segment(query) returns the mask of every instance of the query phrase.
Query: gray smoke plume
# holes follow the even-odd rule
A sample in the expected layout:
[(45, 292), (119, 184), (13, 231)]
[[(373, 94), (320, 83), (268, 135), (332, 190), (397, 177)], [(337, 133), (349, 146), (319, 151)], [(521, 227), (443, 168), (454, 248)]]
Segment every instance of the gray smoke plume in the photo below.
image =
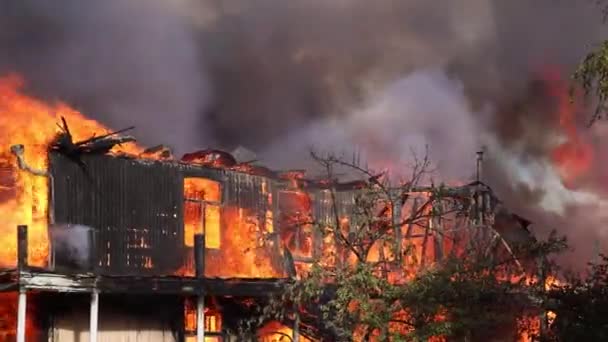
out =
[[(584, 54), (608, 34), (595, 1), (547, 0), (463, 0), (447, 2), (416, 0), (333, 0), (255, 0), (110, 0), (95, 2), (64, 0), (47, 3), (25, 0), (0, 3), (0, 72), (15, 71), (24, 74), (38, 95), (65, 100), (89, 115), (116, 128), (132, 124), (139, 126), (136, 135), (146, 144), (167, 143), (181, 152), (211, 145), (229, 149), (241, 145), (258, 152), (265, 163), (280, 167), (297, 167), (311, 145), (325, 150), (350, 150), (354, 144), (373, 164), (398, 163), (409, 158), (409, 150), (427, 144), (443, 178), (463, 177), (472, 172), (475, 151), (483, 145), (488, 148), (486, 179), (508, 204), (540, 222), (576, 237), (600, 238), (603, 220), (588, 198), (606, 198), (601, 173), (608, 161), (600, 158), (594, 173), (573, 189), (565, 189), (551, 167), (548, 154), (560, 130), (553, 108), (556, 102), (536, 85), (537, 71), (552, 64), (566, 77)], [(604, 139), (595, 131), (590, 133), (595, 147)]]
[(132, 125), (137, 127), (135, 134), (144, 144), (153, 145), (162, 142), (170, 145), (181, 153), (209, 135), (201, 128), (199, 115), (208, 103), (209, 91), (201, 56), (192, 27), (172, 2), (157, 0), (118, 0), (87, 2), (68, 0), (53, 2), (27, 1), (3, 2), (0, 6), (0, 72), (17, 72), (24, 75), (32, 90), (45, 97), (64, 101), (83, 111), (87, 115), (117, 129)]
[(465, 95), (462, 83), (457, 80), (448, 78), (441, 70), (431, 69), (414, 72), (380, 89), (351, 113), (345, 116), (330, 117), (324, 120), (319, 120), (294, 134), (289, 134), (266, 150), (261, 153), (262, 159), (282, 161), (275, 167), (284, 168), (303, 167), (309, 169), (315, 168), (313, 162), (302, 164), (306, 155), (309, 150), (337, 153), (350, 163), (352, 154), (361, 166), (366, 166), (377, 171), (388, 171), (395, 177), (407, 177), (408, 169), (413, 157), (423, 158), (427, 152), (440, 174), (436, 177), (452, 180), (468, 179), (473, 173), (474, 165), (474, 153), (482, 143), (480, 114), (473, 113), (470, 104)]

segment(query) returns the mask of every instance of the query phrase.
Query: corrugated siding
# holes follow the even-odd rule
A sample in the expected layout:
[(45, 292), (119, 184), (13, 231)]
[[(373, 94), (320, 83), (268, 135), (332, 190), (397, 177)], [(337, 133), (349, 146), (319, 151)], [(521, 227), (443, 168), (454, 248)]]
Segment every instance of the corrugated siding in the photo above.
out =
[[(233, 171), (225, 170), (206, 169), (192, 166), (181, 166), (183, 177), (200, 177), (218, 181), (222, 183), (222, 201), (224, 206), (229, 205), (248, 209), (261, 215), (267, 210), (271, 209), (268, 205), (267, 199), (269, 194), (273, 192), (274, 182), (267, 178)], [(265, 188), (266, 192), (261, 191)]]
[[(197, 177), (211, 179), (221, 183), (222, 191), (222, 217), (221, 222), (222, 246), (226, 246), (224, 238), (230, 230), (227, 225), (232, 223), (226, 219), (224, 214), (225, 210), (237, 208), (247, 209), (247, 213), (261, 220), (261, 222), (266, 222), (265, 218), (266, 211), (269, 210), (273, 212), (271, 224), (274, 230), (278, 229), (277, 225), (278, 209), (276, 198), (276, 185), (274, 181), (264, 177), (246, 174), (241, 172), (219, 169), (214, 169), (198, 167), (193, 165), (179, 165), (183, 178)], [(274, 268), (283, 267), (282, 260), (279, 250), (278, 235), (273, 236), (272, 250), (269, 253)], [(213, 264), (222, 263), (221, 254), (216, 253), (217, 251), (208, 249), (206, 252), (206, 264), (215, 263)], [(190, 247), (186, 255), (186, 269), (193, 273), (192, 249)], [(268, 203), (268, 196), (272, 196), (273, 200), (272, 205)], [(212, 273), (207, 272), (207, 276), (217, 276)]]
[[(330, 190), (319, 190), (313, 192), (311, 195), (313, 215), (320, 224), (324, 224), (328, 226), (335, 226), (335, 215), (332, 197)], [(335, 191), (334, 193), (337, 206), (337, 212), (339, 217), (352, 217), (356, 192), (352, 191)]]
[[(311, 193), (312, 210), (312, 214), (315, 219), (321, 226), (332, 227), (336, 228), (336, 222), (335, 213), (331, 191), (329, 190), (318, 190)], [(336, 191), (334, 192), (338, 216), (341, 218), (345, 217), (352, 220), (356, 192), (352, 191)], [(313, 244), (314, 244), (314, 253), (315, 257), (319, 257), (321, 255), (323, 247), (323, 236), (317, 231), (316, 231)]]
[(157, 163), (147, 163), (129, 159), (104, 156), (85, 157), (86, 173), (75, 163), (60, 155), (52, 154), (50, 158), (50, 168), (53, 175), (54, 209), (56, 223), (84, 224), (96, 229), (95, 241), (98, 272), (105, 274), (172, 274), (180, 265), (184, 256), (178, 252), (183, 249), (183, 231), (182, 224), (183, 188), (181, 175), (178, 168), (167, 164)]

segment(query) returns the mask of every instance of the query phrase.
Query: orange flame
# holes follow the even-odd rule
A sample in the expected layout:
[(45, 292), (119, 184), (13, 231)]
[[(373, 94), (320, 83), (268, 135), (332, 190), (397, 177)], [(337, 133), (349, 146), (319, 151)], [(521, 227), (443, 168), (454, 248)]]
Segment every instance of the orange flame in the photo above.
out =
[[(17, 326), (17, 318), (15, 314), (17, 312), (18, 302), (18, 292), (6, 292), (0, 294), (0, 342), (7, 342), (16, 340)], [(35, 308), (31, 305), (27, 305), (26, 324), (26, 340), (36, 340), (38, 337), (33, 318)], [(31, 301), (32, 295), (28, 293), (28, 301)]]
[[(226, 206), (219, 211), (220, 221), (223, 222), (221, 234), (218, 238), (219, 248), (208, 247), (206, 251), (205, 276), (229, 278), (235, 277), (250, 278), (279, 278), (284, 276), (282, 265), (276, 265), (275, 261), (280, 257), (278, 247), (272, 239), (268, 238), (268, 233), (271, 233), (272, 225), (264, 225), (264, 220), (268, 221), (268, 217), (258, 217), (249, 210), (232, 206)], [(176, 275), (194, 276), (193, 264), (189, 264), (177, 271)], [(194, 229), (188, 229), (191, 235), (194, 231)], [(204, 222), (211, 222), (207, 218)]]
[[(28, 224), (29, 264), (37, 266), (44, 266), (47, 260), (49, 243), (47, 234), (48, 212), (48, 182), (46, 177), (36, 176), (16, 169), (15, 157), (10, 152), (11, 145), (22, 144), (25, 148), (25, 159), (31, 167), (43, 170), (47, 169), (47, 147), (57, 134), (57, 124), (61, 117), (65, 117), (75, 140), (83, 140), (95, 133), (99, 134), (108, 133), (108, 129), (95, 121), (86, 118), (79, 112), (60, 102), (48, 104), (23, 94), (24, 82), (17, 74), (0, 78), (0, 213), (2, 220), (0, 227), (0, 243), (3, 247), (0, 251), (0, 267), (10, 267), (16, 265), (16, 226), (20, 224)], [(123, 152), (139, 153), (141, 149), (133, 145), (124, 147)]]
[(186, 246), (194, 247), (194, 235), (198, 233), (205, 233), (205, 247), (215, 249), (220, 248), (220, 208), (218, 203), (221, 201), (220, 183), (202, 178), (186, 178), (184, 181), (184, 197), (186, 200), (184, 218), (184, 234)]
[(560, 127), (565, 140), (551, 151), (551, 157), (552, 161), (557, 168), (565, 186), (571, 187), (572, 183), (584, 176), (591, 168), (594, 157), (594, 153), (592, 145), (580, 133), (576, 121), (576, 115), (580, 110), (569, 98), (568, 84), (564, 81), (555, 72), (551, 71), (545, 74), (548, 87), (548, 95), (552, 97), (556, 102), (557, 109), (555, 114), (557, 115), (559, 127)]
[(273, 254), (276, 250), (271, 240), (266, 238), (267, 229), (261, 222), (262, 218), (258, 218), (244, 208), (228, 207), (223, 210), (222, 214), (226, 223), (223, 233), (223, 247), (216, 251), (209, 251), (205, 271), (207, 276), (228, 277), (260, 278), (283, 277), (283, 270), (273, 265)]
[[(292, 337), (294, 332), (291, 328), (285, 326), (280, 323), (275, 321), (271, 321), (264, 326), (258, 331), (259, 341), (264, 342), (288, 342), (292, 341)], [(298, 339), (302, 342), (312, 342), (311, 340), (305, 337), (300, 335)]]

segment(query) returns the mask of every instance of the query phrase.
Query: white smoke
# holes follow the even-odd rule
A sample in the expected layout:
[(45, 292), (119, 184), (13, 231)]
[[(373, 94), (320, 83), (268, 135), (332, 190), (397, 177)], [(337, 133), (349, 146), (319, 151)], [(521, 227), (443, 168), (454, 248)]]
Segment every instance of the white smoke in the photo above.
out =
[(61, 266), (69, 266), (81, 268), (86, 268), (91, 266), (91, 254), (94, 249), (94, 229), (88, 226), (75, 224), (56, 224), (49, 227), (49, 231), (50, 235), (52, 254), (63, 262), (69, 263)]
[(367, 163), (370, 168), (378, 170), (388, 167), (397, 173), (400, 169), (407, 170), (406, 163), (412, 163), (411, 151), (422, 158), (428, 145), (430, 157), (436, 165), (437, 172), (445, 179), (466, 179), (473, 174), (475, 153), (481, 146), (479, 115), (473, 112), (464, 93), (462, 83), (455, 79), (450, 78), (440, 69), (428, 69), (414, 72), (372, 93), (361, 108), (353, 108), (349, 114), (336, 118), (330, 118), (315, 123), (296, 133), (275, 142), (260, 155), (277, 167), (309, 166), (302, 164), (311, 148), (318, 151), (344, 155), (348, 160), (353, 152), (363, 154), (363, 163)]

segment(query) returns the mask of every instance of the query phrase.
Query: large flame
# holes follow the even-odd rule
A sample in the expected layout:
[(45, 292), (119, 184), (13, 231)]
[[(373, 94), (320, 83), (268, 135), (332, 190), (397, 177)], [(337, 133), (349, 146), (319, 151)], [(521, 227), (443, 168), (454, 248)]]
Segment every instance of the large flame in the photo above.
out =
[[(58, 132), (57, 124), (63, 116), (67, 121), (74, 140), (82, 140), (109, 132), (108, 128), (93, 120), (88, 119), (78, 111), (61, 102), (47, 103), (27, 95), (23, 92), (24, 80), (15, 74), (0, 79), (0, 210), (3, 220), (0, 230), (0, 241), (3, 247), (0, 251), (0, 267), (13, 267), (16, 263), (16, 226), (22, 224), (28, 225), (29, 264), (36, 266), (46, 266), (49, 245), (47, 232), (48, 220), (48, 182), (46, 177), (33, 175), (17, 169), (15, 158), (10, 151), (11, 145), (20, 144), (25, 145), (25, 158), (28, 164), (34, 168), (43, 170), (47, 168), (47, 148)], [(207, 271), (209, 275), (233, 277), (238, 276), (261, 277), (281, 276), (283, 271), (276, 271), (261, 245), (266, 233), (270, 233), (272, 229), (272, 213), (266, 213), (266, 217), (258, 217), (242, 208), (222, 208), (212, 205), (206, 205), (204, 221), (196, 211), (195, 205), (186, 205), (185, 245), (193, 246), (193, 233), (200, 231), (194, 221), (205, 225), (207, 247), (211, 250)], [(199, 183), (205, 180), (197, 180), (198, 183), (185, 183), (186, 195), (191, 192), (196, 194), (205, 193), (206, 201), (220, 201), (219, 184), (211, 182)], [(144, 149), (132, 144), (126, 144), (112, 151), (138, 155)], [(225, 229), (220, 237), (219, 222), (224, 221)]]
[[(278, 278), (283, 276), (283, 269), (273, 262), (278, 255), (277, 243), (269, 237), (273, 230), (271, 212), (267, 212), (261, 217), (250, 210), (233, 206), (221, 207), (221, 187), (219, 183), (201, 178), (186, 178), (184, 188), (186, 201), (185, 208), (184, 230), (186, 246), (193, 246), (194, 234), (205, 232), (206, 249), (205, 276), (212, 277)], [(177, 275), (194, 276), (193, 263), (177, 271)]]
[[(23, 92), (24, 80), (15, 74), (0, 78), (0, 213), (2, 220), (0, 227), (0, 263), (0, 267), (10, 267), (16, 265), (16, 226), (22, 224), (28, 225), (29, 264), (43, 267), (47, 261), (49, 243), (47, 234), (48, 212), (48, 183), (46, 177), (36, 176), (17, 170), (14, 156), (10, 152), (10, 146), (17, 144), (25, 145), (25, 158), (28, 164), (35, 168), (44, 170), (47, 166), (47, 151), (49, 144), (58, 132), (57, 124), (63, 116), (67, 121), (74, 139), (81, 140), (88, 138), (93, 134), (103, 134), (110, 130), (93, 120), (88, 119), (76, 110), (61, 102), (57, 102), (49, 104), (33, 98)], [(125, 152), (139, 152), (138, 147), (125, 145)]]
[[(29, 226), (28, 247), (29, 264), (43, 267), (47, 262), (49, 244), (47, 232), (48, 218), (48, 182), (46, 177), (38, 176), (16, 169), (15, 157), (10, 152), (11, 145), (20, 144), (25, 145), (25, 159), (32, 167), (43, 170), (47, 168), (47, 148), (58, 132), (56, 124), (63, 116), (68, 123), (74, 140), (83, 140), (92, 136), (106, 133), (110, 130), (96, 121), (88, 119), (76, 110), (61, 102), (47, 103), (33, 98), (23, 93), (24, 83), (20, 76), (12, 75), (0, 79), (0, 213), (2, 220), (0, 227), (0, 267), (13, 267), (16, 263), (16, 225), (25, 224)], [(186, 197), (194, 200), (210, 202), (203, 205), (199, 202), (190, 202), (185, 207), (185, 245), (192, 247), (195, 233), (202, 232), (206, 233), (207, 256), (206, 275), (224, 277), (284, 277), (283, 268), (273, 262), (273, 257), (281, 247), (278, 242), (268, 237), (274, 233), (272, 224), (272, 212), (267, 212), (263, 217), (244, 208), (227, 206), (222, 208), (217, 203), (221, 202), (221, 188), (219, 183), (198, 179), (184, 183)], [(559, 100), (559, 118), (566, 140), (554, 149), (552, 156), (553, 161), (559, 168), (564, 180), (568, 182), (576, 180), (587, 172), (593, 157), (592, 150), (578, 132), (574, 120), (575, 109), (568, 101), (566, 88), (559, 84), (551, 90)], [(281, 226), (297, 225), (310, 219), (311, 205), (309, 199), (295, 189), (290, 196), (293, 203), (290, 208), (283, 208), (282, 213), (288, 213), (288, 217), (280, 217)], [(283, 242), (291, 249), (298, 245), (293, 254), (297, 257), (308, 257), (312, 256), (311, 227), (305, 225), (304, 234), (297, 235), (290, 229), (281, 230)], [(434, 251), (434, 242), (420, 239), (403, 242), (413, 244), (412, 265), (424, 259), (430, 260)], [(261, 333), (267, 332), (271, 340), (291, 335), (291, 329), (274, 322), (262, 329)], [(330, 265), (335, 264), (336, 250), (335, 242), (329, 234), (324, 240), (323, 261)], [(392, 254), (389, 248), (376, 245), (367, 258), (373, 262)], [(120, 147), (120, 153), (140, 154), (143, 150), (136, 145), (128, 144)], [(395, 282), (408, 273), (410, 263), (406, 260), (406, 271), (393, 274)], [(412, 227), (409, 232), (413, 236), (426, 235), (422, 228)], [(186, 267), (177, 274), (194, 275), (192, 267)], [(13, 313), (12, 306), (4, 306), (8, 301), (0, 297), (0, 310), (10, 308)], [(404, 226), (400, 236), (407, 236), (409, 228)], [(401, 216), (409, 215), (412, 208), (405, 208)], [(344, 225), (348, 226), (348, 219), (344, 217)]]
[(226, 223), (223, 233), (223, 246), (215, 251), (209, 249), (205, 272), (207, 276), (257, 278), (277, 278), (283, 276), (283, 270), (272, 263), (274, 247), (273, 241), (267, 238), (268, 229), (262, 222), (263, 218), (258, 217), (246, 209), (234, 207), (226, 207), (222, 212)]
[(186, 200), (184, 212), (184, 228), (185, 244), (190, 247), (194, 247), (194, 235), (198, 233), (205, 233), (206, 248), (216, 249), (221, 248), (220, 229), (221, 225), (220, 216), (220, 207), (218, 203), (221, 201), (221, 188), (219, 182), (209, 180), (202, 178), (186, 178), (184, 181), (184, 196)]
[[(0, 342), (7, 342), (15, 340), (17, 331), (17, 318), (15, 314), (17, 312), (18, 304), (18, 292), (6, 292), (4, 293), (0, 293)], [(27, 340), (35, 340), (40, 337), (36, 335), (38, 332), (36, 329), (33, 317), (35, 313), (35, 307), (31, 305), (27, 305), (26, 326), (26, 336)], [(31, 300), (33, 296), (28, 294), (28, 299)]]

